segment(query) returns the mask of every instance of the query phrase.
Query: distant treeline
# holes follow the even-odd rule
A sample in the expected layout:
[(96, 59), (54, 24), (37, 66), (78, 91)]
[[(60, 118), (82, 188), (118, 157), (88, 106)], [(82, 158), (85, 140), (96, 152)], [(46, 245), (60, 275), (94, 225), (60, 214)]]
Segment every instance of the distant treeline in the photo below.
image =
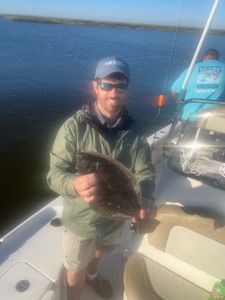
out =
[[(86, 20), (66, 18), (48, 17), (37, 16), (17, 15), (0, 14), (0, 18), (2, 18), (14, 21), (31, 22), (45, 23), (58, 24), (82, 25), (94, 26), (109, 27), (130, 28), (139, 29), (137, 28), (163, 31), (177, 31), (177, 26), (163, 25), (148, 24), (134, 23), (127, 23), (107, 21)], [(188, 27), (179, 27), (178, 31), (185, 32), (197, 32), (202, 31), (202, 28)], [(208, 33), (217, 34), (225, 34), (225, 30), (219, 29), (211, 29)]]

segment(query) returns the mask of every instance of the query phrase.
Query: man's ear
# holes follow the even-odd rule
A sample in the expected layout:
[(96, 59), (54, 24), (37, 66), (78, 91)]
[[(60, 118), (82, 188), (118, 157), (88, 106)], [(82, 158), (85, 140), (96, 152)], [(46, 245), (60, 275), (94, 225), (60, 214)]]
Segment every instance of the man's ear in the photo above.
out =
[(98, 89), (98, 84), (96, 80), (93, 80), (92, 83), (92, 87), (94, 92), (97, 93)]

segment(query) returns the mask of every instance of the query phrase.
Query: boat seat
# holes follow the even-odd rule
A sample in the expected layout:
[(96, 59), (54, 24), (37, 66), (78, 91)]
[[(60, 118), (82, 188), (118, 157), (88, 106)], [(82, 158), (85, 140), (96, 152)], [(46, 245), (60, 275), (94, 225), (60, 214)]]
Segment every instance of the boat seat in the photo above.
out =
[(205, 129), (209, 131), (212, 131), (220, 133), (225, 133), (225, 107), (219, 107), (221, 108), (216, 107), (206, 110), (205, 110), (201, 113), (201, 117), (199, 119), (197, 123), (197, 127), (203, 129)]
[(223, 219), (206, 211), (192, 208), (187, 209), (176, 205), (164, 205), (157, 210), (156, 218), (158, 225), (149, 226), (149, 232), (145, 235), (138, 252), (129, 257), (124, 270), (124, 282), (125, 294), (128, 300), (191, 300), (206, 300), (209, 296), (211, 290), (215, 282), (225, 278), (225, 225)]

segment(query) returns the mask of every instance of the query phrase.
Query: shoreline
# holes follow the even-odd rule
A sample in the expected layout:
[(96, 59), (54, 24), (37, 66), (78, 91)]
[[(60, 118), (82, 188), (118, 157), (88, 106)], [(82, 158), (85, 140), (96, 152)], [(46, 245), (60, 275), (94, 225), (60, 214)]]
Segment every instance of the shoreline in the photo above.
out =
[[(115, 22), (109, 21), (76, 19), (69, 18), (49, 17), (36, 16), (22, 15), (0, 14), (0, 19), (6, 19), (11, 21), (28, 22), (54, 24), (77, 25), (90, 26), (109, 27), (129, 29), (129, 28), (134, 29), (144, 29), (160, 31), (168, 31), (172, 32), (177, 30), (177, 26), (163, 25), (150, 24), (134, 23), (129, 23)], [(203, 29), (192, 27), (180, 27), (178, 32), (199, 32)], [(221, 35), (225, 34), (225, 30), (221, 29), (212, 29), (208, 31), (211, 34), (217, 34)]]

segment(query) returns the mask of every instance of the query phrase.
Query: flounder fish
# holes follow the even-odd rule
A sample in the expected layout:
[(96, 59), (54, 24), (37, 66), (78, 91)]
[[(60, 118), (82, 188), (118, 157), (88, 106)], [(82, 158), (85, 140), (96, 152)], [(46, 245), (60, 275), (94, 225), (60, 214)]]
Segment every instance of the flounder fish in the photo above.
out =
[(90, 203), (90, 207), (95, 211), (104, 217), (112, 219), (128, 219), (140, 209), (141, 193), (140, 185), (135, 177), (128, 168), (118, 161), (105, 155), (93, 152), (83, 153), (85, 152), (81, 152), (76, 155), (76, 163), (75, 165), (76, 173), (81, 175), (94, 172), (97, 173), (100, 181), (100, 194), (98, 199)]

